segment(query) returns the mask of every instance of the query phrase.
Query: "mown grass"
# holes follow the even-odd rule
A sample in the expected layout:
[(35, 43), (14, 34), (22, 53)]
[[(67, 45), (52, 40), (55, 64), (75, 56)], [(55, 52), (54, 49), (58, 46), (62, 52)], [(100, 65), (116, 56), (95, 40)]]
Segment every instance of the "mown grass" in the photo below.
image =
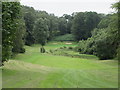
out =
[[(117, 88), (118, 86), (118, 68), (117, 61), (111, 60), (104, 61), (104, 60), (101, 61), (96, 58), (95, 56), (89, 55), (83, 55), (81, 54), (79, 58), (73, 58), (65, 56), (54, 55), (47, 53), (42, 54), (39, 50), (40, 46), (41, 45), (34, 45), (30, 47), (26, 46), (25, 45), (26, 51), (26, 53), (17, 55), (13, 60), (11, 60), (5, 64), (5, 66), (3, 70), (3, 87), (6, 88)], [(53, 49), (65, 46), (69, 47), (70, 46), (76, 46), (76, 43), (74, 43), (70, 45), (65, 44), (65, 42), (50, 42), (52, 43), (47, 43), (49, 44), (45, 46), (46, 50)], [(78, 53), (74, 52), (67, 52), (71, 54), (79, 55)]]

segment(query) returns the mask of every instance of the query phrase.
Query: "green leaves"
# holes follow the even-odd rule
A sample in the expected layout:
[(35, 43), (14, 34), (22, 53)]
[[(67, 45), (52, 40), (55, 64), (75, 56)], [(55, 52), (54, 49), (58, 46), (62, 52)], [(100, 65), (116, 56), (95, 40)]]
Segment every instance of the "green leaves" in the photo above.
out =
[[(99, 57), (99, 59), (103, 60), (108, 59), (112, 59), (116, 57), (116, 56), (119, 57), (118, 55), (119, 51), (119, 44), (120, 46), (119, 38), (120, 40), (118, 30), (119, 25), (117, 24), (119, 24), (118, 21), (119, 20), (118, 17), (118, 13), (114, 13), (112, 14), (106, 15), (100, 22), (97, 27), (98, 28), (96, 28), (91, 32), (92, 36), (93, 37), (86, 39), (88, 40), (83, 40), (79, 42), (79, 44), (77, 48), (78, 49), (80, 53), (93, 54)], [(112, 6), (115, 7), (118, 9), (118, 4), (119, 2), (115, 4)]]
[(84, 39), (84, 40), (91, 36), (91, 31), (95, 28), (96, 28), (98, 24), (101, 19), (99, 15), (97, 13), (93, 12), (79, 12), (79, 14), (78, 12), (76, 16), (75, 14), (72, 25), (72, 32), (75, 37), (76, 40), (78, 41)]
[(99, 59), (103, 60), (107, 59), (111, 59), (115, 57), (116, 57), (117, 53), (117, 49), (119, 45), (118, 29), (117, 19), (116, 14), (111, 14), (113, 15), (108, 15), (104, 18), (103, 18), (99, 24), (98, 23), (99, 28), (95, 28), (92, 32), (91, 31), (92, 37), (87, 39), (88, 40), (83, 40), (79, 42), (79, 44), (77, 48), (78, 49), (80, 53), (91, 54), (93, 54), (99, 57)]
[(6, 61), (7, 60), (11, 57), (12, 50), (11, 50), (13, 46), (13, 41), (15, 38), (15, 33), (18, 26), (16, 22), (17, 21), (15, 20), (20, 18), (20, 3), (18, 2), (2, 2), (2, 9), (3, 7), (2, 12), (2, 29), (3, 27), (2, 32), (2, 37), (3, 35), (2, 40), (2, 62)]
[(48, 30), (50, 29), (48, 29), (47, 20), (46, 19), (40, 18), (40, 19), (36, 21), (34, 29), (34, 34), (36, 41), (36, 43), (39, 43), (43, 46), (46, 44), (48, 36), (50, 36), (47, 34), (49, 34)]

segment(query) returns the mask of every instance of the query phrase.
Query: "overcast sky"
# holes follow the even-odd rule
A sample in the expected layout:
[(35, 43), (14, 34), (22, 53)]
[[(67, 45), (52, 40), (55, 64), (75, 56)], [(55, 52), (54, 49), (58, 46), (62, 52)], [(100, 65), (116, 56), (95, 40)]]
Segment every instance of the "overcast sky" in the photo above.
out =
[(107, 14), (112, 12), (114, 11), (110, 8), (113, 3), (117, 1), (115, 0), (22, 0), (20, 1), (22, 5), (26, 5), (29, 6), (34, 7), (34, 9), (38, 10), (47, 11), (49, 13), (53, 13), (57, 16), (62, 16), (64, 14), (72, 14), (74, 12), (79, 12), (90, 11), (94, 11), (99, 13), (103, 13)]

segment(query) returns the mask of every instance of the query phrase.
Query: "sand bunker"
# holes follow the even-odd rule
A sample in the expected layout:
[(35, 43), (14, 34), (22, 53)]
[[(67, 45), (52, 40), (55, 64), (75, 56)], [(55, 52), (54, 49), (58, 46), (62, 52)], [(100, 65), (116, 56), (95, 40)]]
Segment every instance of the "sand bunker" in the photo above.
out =
[(73, 44), (71, 43), (64, 43), (68, 45)]

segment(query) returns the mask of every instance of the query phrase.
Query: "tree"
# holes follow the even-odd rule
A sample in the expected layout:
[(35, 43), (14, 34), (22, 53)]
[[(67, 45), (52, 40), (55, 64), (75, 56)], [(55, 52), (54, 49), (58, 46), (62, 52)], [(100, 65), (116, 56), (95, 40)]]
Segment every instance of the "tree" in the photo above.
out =
[(36, 19), (35, 12), (34, 8), (25, 6), (22, 6), (22, 9), (24, 13), (24, 17), (26, 28), (26, 30), (27, 34), (26, 32), (25, 44), (30, 46), (30, 45), (34, 44), (35, 39), (34, 38), (33, 34), (31, 33), (33, 33), (33, 29), (35, 22)]
[(51, 40), (55, 37), (53, 36), (57, 36), (59, 34), (59, 30), (58, 25), (59, 25), (59, 21), (58, 17), (54, 16), (54, 14), (50, 14), (49, 19), (49, 26), (48, 24), (49, 30), (49, 36), (48, 40)]
[(77, 13), (74, 17), (72, 27), (72, 33), (75, 37), (76, 41), (83, 40), (81, 39), (85, 40), (89, 37), (91, 37), (91, 31), (95, 28), (96, 28), (101, 19), (99, 15), (95, 12), (81, 12)]
[(95, 36), (97, 37), (99, 37), (95, 39), (95, 44), (96, 48), (95, 46), (96, 53), (94, 54), (100, 58), (98, 59), (102, 59), (100, 60), (105, 59), (103, 60), (107, 59), (111, 59), (115, 57), (116, 55), (116, 48), (117, 48), (114, 42), (114, 38), (111, 34), (110, 36), (109, 30), (110, 32), (111, 28), (107, 28), (103, 29), (100, 29), (97, 35)]
[(65, 18), (64, 17), (60, 17), (59, 19), (59, 23), (58, 27), (59, 31), (59, 35), (63, 35), (67, 33), (67, 22)]
[(11, 57), (12, 50), (11, 49), (13, 46), (13, 41), (15, 38), (15, 34), (18, 27), (18, 23), (16, 21), (19, 19), (20, 15), (19, 17), (20, 13), (21, 7), (19, 2), (2, 2), (2, 37), (3, 35), (2, 40), (2, 62), (3, 62), (7, 60)]
[(48, 30), (48, 26), (46, 20), (41, 18), (40, 19), (36, 21), (34, 29), (34, 34), (36, 41), (36, 43), (39, 43), (43, 46), (46, 44), (48, 36), (49, 36)]
[(48, 27), (46, 19), (44, 19), (40, 18), (40, 19), (36, 21), (34, 29), (34, 34), (36, 41), (36, 43), (38, 43), (42, 45), (43, 46), (46, 44), (47, 40), (47, 39), (49, 36)]
[(66, 24), (66, 31), (67, 29), (66, 33), (71, 34), (71, 30), (72, 24), (73, 16), (66, 14), (65, 14), (62, 16), (66, 19), (67, 23), (66, 22), (67, 26)]
[[(100, 41), (99, 39), (96, 43), (96, 52), (97, 50), (96, 55), (101, 59), (109, 59), (113, 58), (117, 56), (117, 51), (119, 48), (120, 44), (119, 39), (120, 39), (119, 34), (119, 30), (118, 25), (119, 27), (118, 19), (119, 21), (118, 17), (118, 13), (113, 13), (110, 17), (109, 23), (107, 28), (105, 28), (106, 34), (107, 35), (102, 36)], [(114, 3), (113, 7), (115, 5)]]
[(103, 28), (107, 28), (109, 25), (111, 21), (111, 14), (109, 14), (104, 17), (103, 18), (98, 25), (97, 28), (102, 29)]
[[(94, 55), (98, 56), (99, 59), (103, 60), (108, 59), (112, 59), (116, 57), (118, 48), (119, 48), (119, 42), (118, 27), (118, 19), (117, 14), (113, 14), (109, 15), (109, 23), (106, 22), (108, 22), (107, 18), (108, 20), (108, 17), (102, 18), (105, 20), (101, 20), (101, 22), (97, 25), (101, 27), (95, 29), (91, 32), (92, 36), (93, 37), (86, 39), (88, 40), (84, 40), (79, 42), (79, 46), (77, 47), (80, 53), (90, 54), (94, 54)], [(104, 26), (104, 25), (102, 24), (107, 23), (108, 24)]]
[(13, 45), (12, 52), (16, 54), (19, 53), (24, 53), (25, 51), (24, 47), (23, 49), (24, 45), (24, 43), (25, 39), (24, 41), (26, 31), (25, 28), (25, 23), (23, 19), (19, 19), (15, 21), (18, 23), (18, 28), (16, 29), (15, 38), (13, 41)]

